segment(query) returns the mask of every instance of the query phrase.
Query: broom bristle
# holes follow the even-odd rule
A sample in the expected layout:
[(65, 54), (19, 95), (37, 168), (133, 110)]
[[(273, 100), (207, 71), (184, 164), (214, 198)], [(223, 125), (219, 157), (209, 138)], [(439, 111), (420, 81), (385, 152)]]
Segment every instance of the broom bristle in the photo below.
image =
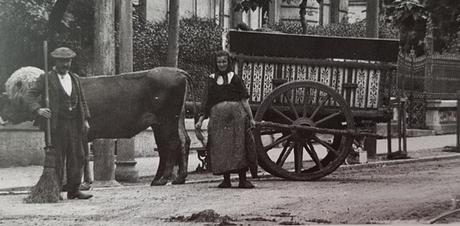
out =
[(32, 188), (30, 193), (28, 197), (23, 200), (27, 203), (54, 203), (58, 202), (60, 198), (60, 194), (61, 190), (58, 182), (58, 178), (56, 173), (55, 168), (49, 167), (45, 167), (41, 176), (39, 180), (36, 185)]

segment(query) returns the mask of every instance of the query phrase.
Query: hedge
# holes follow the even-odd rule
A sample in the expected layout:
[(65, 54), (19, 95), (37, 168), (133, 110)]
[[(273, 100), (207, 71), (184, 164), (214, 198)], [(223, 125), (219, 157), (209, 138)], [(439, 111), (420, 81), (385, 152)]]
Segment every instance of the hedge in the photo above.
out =
[[(215, 20), (195, 17), (190, 18), (185, 18), (180, 20), (179, 53), (179, 58), (178, 67), (188, 72), (192, 77), (200, 91), (203, 85), (200, 81), (203, 81), (204, 77), (212, 72), (212, 61), (211, 56), (213, 52), (221, 49), (221, 40), (222, 28), (216, 24)], [(133, 20), (134, 32), (133, 42), (134, 54), (134, 70), (143, 70), (165, 65), (167, 48), (168, 26), (168, 21), (154, 23), (144, 20), (141, 16), (135, 15)]]
[[(313, 35), (329, 36), (352, 37), (366, 37), (366, 22), (367, 21), (363, 20), (355, 23), (349, 23), (345, 22), (334, 24), (329, 24), (324, 26), (314, 25), (307, 25), (307, 30), (306, 34)], [(269, 25), (269, 28), (275, 31), (278, 31), (286, 33), (301, 34), (302, 30), (300, 22), (280, 22), (273, 24)], [(397, 30), (387, 23), (381, 17), (379, 24), (379, 38), (398, 38), (398, 34)]]

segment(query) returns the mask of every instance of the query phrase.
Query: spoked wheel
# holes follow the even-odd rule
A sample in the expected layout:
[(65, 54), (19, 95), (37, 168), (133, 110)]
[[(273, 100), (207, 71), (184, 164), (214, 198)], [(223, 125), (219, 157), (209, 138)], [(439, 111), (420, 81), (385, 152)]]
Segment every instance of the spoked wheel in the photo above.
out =
[[(295, 81), (281, 85), (265, 98), (256, 112), (255, 119), (259, 124), (254, 130), (254, 134), (259, 160), (259, 165), (265, 170), (273, 175), (292, 180), (316, 180), (331, 173), (344, 162), (352, 146), (354, 136), (342, 133), (348, 130), (354, 130), (355, 128), (351, 110), (349, 106), (340, 94), (333, 89), (323, 84), (310, 81)], [(317, 132), (301, 129), (308, 127), (324, 128), (330, 130)]]

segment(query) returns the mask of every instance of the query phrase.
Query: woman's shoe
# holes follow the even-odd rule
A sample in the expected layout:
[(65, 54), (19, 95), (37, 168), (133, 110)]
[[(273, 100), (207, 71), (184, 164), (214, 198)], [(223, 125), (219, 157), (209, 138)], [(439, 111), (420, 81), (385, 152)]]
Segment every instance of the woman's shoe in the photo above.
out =
[(251, 182), (247, 181), (240, 181), (239, 185), (238, 186), (239, 188), (243, 188), (250, 189), (255, 187)]

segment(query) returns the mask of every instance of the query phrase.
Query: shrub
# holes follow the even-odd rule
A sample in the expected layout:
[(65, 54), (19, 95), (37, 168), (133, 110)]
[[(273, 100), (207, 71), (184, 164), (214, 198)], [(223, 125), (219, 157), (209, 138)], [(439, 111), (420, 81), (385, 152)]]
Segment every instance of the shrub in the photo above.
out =
[[(308, 25), (306, 33), (310, 35), (330, 36), (351, 37), (366, 37), (366, 22), (367, 21), (363, 20), (356, 23), (347, 23), (345, 22), (333, 24), (329, 24), (324, 26), (314, 25)], [(282, 22), (270, 25), (270, 29), (281, 32), (288, 33), (301, 34), (302, 30), (300, 22)], [(398, 38), (397, 31), (392, 26), (388, 24), (381, 18), (379, 25), (379, 38)]]
[[(216, 24), (214, 20), (195, 17), (189, 18), (181, 19), (180, 24), (179, 49), (179, 58), (178, 67), (186, 71), (191, 75), (196, 86), (198, 88), (196, 93), (199, 98), (203, 87), (204, 77), (211, 73), (213, 69), (212, 64), (212, 58), (210, 57), (213, 52), (221, 49), (221, 40), (222, 28)], [(166, 61), (168, 29), (168, 21), (154, 23), (146, 21), (140, 16), (134, 15), (133, 25), (134, 29), (133, 39), (134, 57), (134, 70), (144, 70), (159, 66), (164, 66)]]
[[(195, 17), (183, 19), (180, 22), (179, 51), (179, 66), (186, 70), (191, 69), (190, 73), (194, 75), (203, 74), (209, 74), (212, 62), (211, 61), (210, 54), (215, 51), (221, 49), (221, 39), (222, 29), (211, 19), (206, 19)], [(155, 23), (144, 21), (142, 17), (135, 15), (133, 23), (134, 29), (133, 45), (134, 49), (134, 70), (143, 70), (159, 66), (165, 65), (167, 48), (168, 26), (167, 21)]]

